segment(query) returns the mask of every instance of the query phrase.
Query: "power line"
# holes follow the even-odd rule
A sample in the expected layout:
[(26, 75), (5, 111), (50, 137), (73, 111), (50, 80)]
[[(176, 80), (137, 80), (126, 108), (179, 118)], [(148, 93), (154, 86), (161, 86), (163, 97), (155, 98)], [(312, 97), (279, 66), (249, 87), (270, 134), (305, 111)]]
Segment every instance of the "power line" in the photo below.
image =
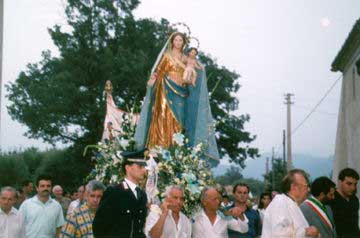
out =
[[(313, 108), (305, 117), (295, 128), (296, 129), (292, 130), (291, 135), (294, 135), (297, 130), (301, 127), (312, 114), (313, 113), (314, 113), (319, 106), (325, 99), (336, 85), (340, 80), (342, 77), (342, 75), (340, 75), (336, 80), (326, 92), (322, 98), (319, 101)], [(275, 154), (278, 154), (279, 149), (281, 148), (282, 144), (281, 144), (276, 147)]]
[[(316, 110), (315, 112), (321, 114), (332, 116), (337, 116), (338, 114), (333, 112), (329, 112)], [(309, 107), (300, 105), (294, 105), (293, 107), (301, 108), (306, 110), (308, 111), (313, 110)]]
[(309, 113), (299, 124), (294, 130), (293, 129), (291, 133), (293, 136), (296, 132), (306, 121), (315, 111), (319, 106), (325, 99), (336, 85), (342, 77), (342, 75), (339, 76), (339, 77), (332, 85), (327, 91), (324, 95), (320, 100)]

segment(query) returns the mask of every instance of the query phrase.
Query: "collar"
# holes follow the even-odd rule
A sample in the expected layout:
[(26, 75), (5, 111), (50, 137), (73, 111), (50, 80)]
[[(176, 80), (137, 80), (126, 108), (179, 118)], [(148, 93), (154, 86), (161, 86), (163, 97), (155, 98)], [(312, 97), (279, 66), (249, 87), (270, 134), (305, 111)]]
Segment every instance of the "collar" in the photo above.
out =
[(125, 181), (132, 191), (135, 191), (135, 189), (138, 185), (134, 183), (126, 178), (124, 179)]
[[(220, 218), (221, 220), (221, 217), (219, 215), (219, 211), (216, 212), (216, 217), (215, 221), (213, 225), (215, 225)], [(205, 209), (202, 209), (201, 214), (202, 216), (206, 218), (210, 221), (204, 210)]]
[(36, 202), (38, 203), (45, 204), (47, 204), (53, 202), (53, 200), (49, 194), (49, 199), (44, 203), (43, 202), (39, 200), (38, 195), (34, 195), (32, 199)]
[(6, 214), (0, 207), (0, 214), (10, 215), (16, 215), (18, 213), (17, 209), (16, 209), (13, 207), (12, 207), (8, 214)]
[(287, 197), (287, 198), (298, 206), (300, 205), (287, 193), (284, 193), (285, 197)]
[(92, 214), (95, 214), (96, 212), (96, 210), (92, 211), (94, 210), (91, 210), (87, 203), (88, 202), (84, 202), (80, 207), (81, 208), (79, 209), (84, 211), (85, 210)]

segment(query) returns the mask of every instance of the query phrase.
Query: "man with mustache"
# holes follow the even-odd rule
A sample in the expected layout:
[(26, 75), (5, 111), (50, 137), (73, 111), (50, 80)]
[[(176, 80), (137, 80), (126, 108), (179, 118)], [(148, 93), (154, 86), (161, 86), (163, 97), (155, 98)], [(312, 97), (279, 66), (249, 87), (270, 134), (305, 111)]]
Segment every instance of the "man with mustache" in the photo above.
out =
[(25, 226), (25, 238), (51, 238), (58, 237), (60, 232), (61, 227), (64, 223), (63, 211), (61, 205), (56, 201), (50, 197), (51, 188), (52, 184), (51, 177), (46, 175), (40, 175), (36, 181), (36, 186), (37, 194), (33, 197), (24, 201), (20, 208), (20, 212), (23, 214)]

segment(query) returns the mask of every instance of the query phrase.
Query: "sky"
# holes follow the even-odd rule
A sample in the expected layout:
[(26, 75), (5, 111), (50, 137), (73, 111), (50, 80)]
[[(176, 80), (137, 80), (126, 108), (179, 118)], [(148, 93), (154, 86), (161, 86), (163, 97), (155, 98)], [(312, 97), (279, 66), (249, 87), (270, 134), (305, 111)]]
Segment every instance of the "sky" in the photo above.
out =
[[(184, 22), (189, 26), (193, 35), (200, 39), (200, 50), (217, 59), (217, 63), (240, 74), (239, 82), (241, 87), (236, 96), (239, 100), (239, 108), (234, 114), (249, 114), (251, 118), (244, 128), (258, 138), (250, 145), (259, 148), (261, 154), (269, 153), (274, 146), (276, 152), (281, 153), (282, 130), (286, 128), (286, 107), (284, 103), (284, 93), (293, 93), (292, 124), (293, 129), (299, 124), (342, 74), (330, 71), (331, 64), (359, 16), (360, 0), (305, 0), (301, 1), (265, 0), (226, 0), (222, 1), (206, 0), (144, 0), (133, 14), (138, 18), (168, 19), (171, 23)], [(51, 40), (47, 30), (55, 24), (66, 25), (64, 14), (65, 0), (5, 0), (2, 102), (1, 109), (1, 149), (6, 151), (34, 146), (43, 149), (52, 147), (39, 140), (25, 138), (26, 127), (11, 119), (5, 107), (10, 103), (5, 99), (6, 92), (4, 85), (15, 81), (20, 71), (25, 70), (28, 63), (34, 63), (40, 60), (42, 51), (49, 49), (56, 55), (57, 51)], [(295, 133), (292, 138), (293, 153), (300, 153), (326, 157), (334, 155), (341, 82), (340, 80), (318, 108)]]

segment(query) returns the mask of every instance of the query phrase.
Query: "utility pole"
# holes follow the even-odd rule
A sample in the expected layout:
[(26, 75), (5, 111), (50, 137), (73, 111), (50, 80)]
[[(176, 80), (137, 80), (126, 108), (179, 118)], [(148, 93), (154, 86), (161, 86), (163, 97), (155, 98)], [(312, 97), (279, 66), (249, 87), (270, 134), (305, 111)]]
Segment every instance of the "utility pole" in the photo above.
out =
[(274, 146), (272, 149), (272, 190), (275, 190), (275, 175), (274, 160)]
[(291, 134), (291, 106), (293, 103), (291, 100), (291, 96), (293, 96), (293, 94), (288, 93), (286, 94), (285, 95), (285, 103), (287, 106), (287, 169), (288, 171), (292, 169), (293, 167), (292, 161), (292, 157)]
[(283, 144), (282, 142), (283, 150), (283, 159), (284, 171), (288, 170), (287, 169), (286, 162), (286, 144), (285, 146), (286, 142), (286, 137), (285, 133), (286, 133), (284, 129), (283, 131)]
[(2, 99), (2, 73), (3, 55), (3, 27), (4, 9), (4, 0), (0, 0), (0, 152), (2, 148), (1, 143), (1, 122), (2, 122), (1, 118), (2, 104), (3, 104)]

